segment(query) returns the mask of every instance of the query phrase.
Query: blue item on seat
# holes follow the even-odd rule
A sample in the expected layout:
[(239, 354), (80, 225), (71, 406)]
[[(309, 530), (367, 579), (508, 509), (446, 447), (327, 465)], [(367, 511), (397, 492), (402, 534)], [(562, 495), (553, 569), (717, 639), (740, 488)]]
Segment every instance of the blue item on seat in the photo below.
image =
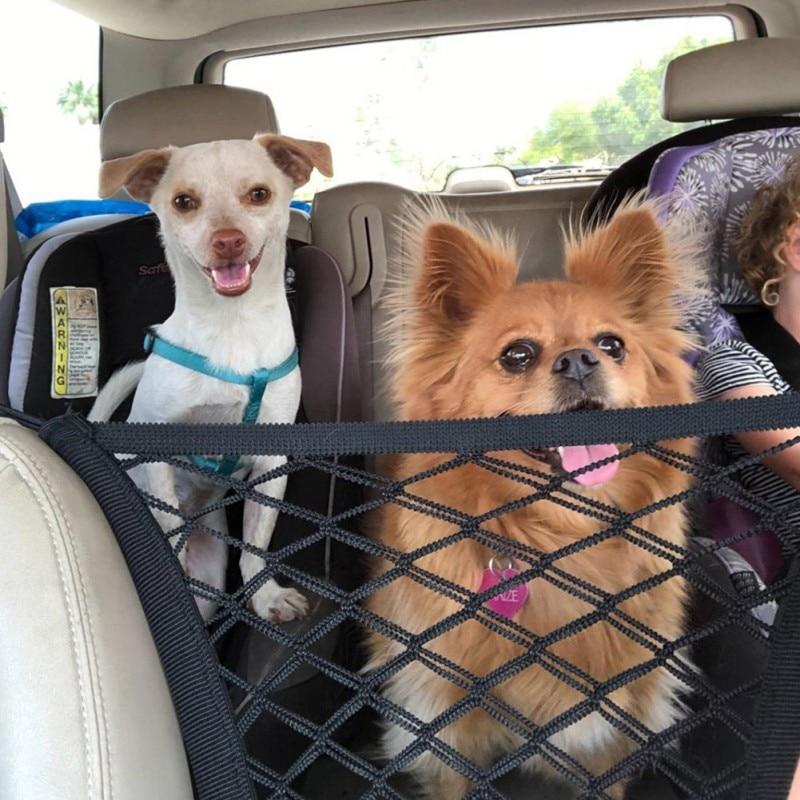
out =
[(108, 214), (127, 214), (142, 215), (150, 212), (149, 205), (131, 200), (106, 199), (108, 200), (63, 200), (30, 204), (17, 215), (15, 222), (18, 232), (29, 238), (59, 223), (75, 218)]
[(301, 211), (307, 214), (310, 214), (312, 206), (311, 202), (299, 200), (292, 200), (290, 203), (290, 207)]

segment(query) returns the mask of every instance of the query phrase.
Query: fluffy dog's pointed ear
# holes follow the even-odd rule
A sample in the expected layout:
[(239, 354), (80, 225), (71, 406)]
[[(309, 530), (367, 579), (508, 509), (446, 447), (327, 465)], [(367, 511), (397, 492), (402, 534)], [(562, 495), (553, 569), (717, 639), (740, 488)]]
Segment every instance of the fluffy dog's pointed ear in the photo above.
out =
[(429, 224), (421, 233), (420, 268), (415, 285), (415, 305), (443, 323), (458, 323), (469, 319), (480, 306), (486, 304), (495, 294), (513, 287), (517, 276), (517, 263), (512, 249), (499, 241), (488, 241), (460, 225), (445, 221), (437, 221)]
[(149, 202), (155, 189), (166, 171), (171, 155), (171, 148), (145, 150), (130, 156), (104, 162), (101, 166), (99, 180), (99, 196), (104, 199), (111, 196), (124, 186), (130, 197), (145, 202)]
[(274, 162), (292, 181), (296, 188), (302, 186), (308, 182), (315, 166), (325, 177), (333, 177), (332, 157), (330, 147), (322, 142), (303, 140), (275, 134), (258, 134), (253, 139), (265, 148)]
[(573, 282), (594, 286), (606, 293), (610, 293), (627, 307), (630, 317), (641, 322), (674, 310), (673, 299), (678, 289), (678, 268), (665, 229), (659, 221), (653, 206), (649, 204), (623, 206), (606, 225), (590, 232), (572, 237), (566, 244), (566, 270), (568, 278)]

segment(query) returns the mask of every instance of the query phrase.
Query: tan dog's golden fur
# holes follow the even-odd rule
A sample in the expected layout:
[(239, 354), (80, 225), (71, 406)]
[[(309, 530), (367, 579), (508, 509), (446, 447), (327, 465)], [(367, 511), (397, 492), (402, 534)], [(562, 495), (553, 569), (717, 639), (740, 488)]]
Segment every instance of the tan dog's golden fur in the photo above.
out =
[[(568, 411), (554, 363), (570, 347), (595, 353), (600, 384), (592, 402), (612, 409), (692, 402), (691, 370), (681, 357), (691, 344), (678, 329), (679, 315), (674, 299), (681, 276), (680, 253), (670, 242), (650, 205), (633, 203), (623, 207), (606, 227), (573, 237), (566, 246), (566, 280), (517, 284), (517, 262), (512, 248), (490, 232), (484, 234), (448, 219), (429, 221), (420, 231), (397, 353), (395, 392), (402, 419), (466, 418)], [(679, 682), (664, 668), (655, 668), (601, 700), (599, 710), (584, 707), (572, 723), (558, 727), (528, 767), (555, 773), (554, 764), (566, 764), (570, 772), (585, 770), (582, 782), (606, 772), (639, 746), (609, 721), (625, 713), (651, 732), (661, 731), (680, 717)], [(638, 643), (629, 626), (626, 632), (605, 621), (595, 622), (551, 644), (535, 664), (493, 686), (492, 693), (529, 720), (531, 732), (585, 701), (585, 694), (542, 667), (562, 658), (597, 683), (651, 660), (658, 643), (643, 633), (651, 648)], [(670, 562), (635, 545), (641, 534), (614, 536), (558, 560), (557, 568), (612, 596), (671, 568)], [(687, 488), (689, 475), (641, 452), (622, 459), (615, 477), (599, 487), (567, 484), (572, 492), (631, 513)], [(483, 528), (550, 553), (609, 526), (545, 498), (486, 523)], [(533, 490), (472, 464), (411, 484), (409, 492), (477, 517)], [(467, 621), (426, 642), (423, 652), (434, 653), (475, 676), (485, 677), (522, 655), (524, 647), (489, 629), (486, 615)], [(383, 688), (386, 698), (427, 723), (466, 696), (463, 679), (441, 677), (450, 670), (422, 655), (391, 677)], [(458, 611), (463, 605), (404, 576), (375, 593), (368, 601), (370, 611), (417, 635)], [(439, 730), (438, 738), (482, 768), (519, 747), (525, 739), (488, 713), (486, 701)], [(530, 582), (530, 597), (513, 619), (537, 636), (546, 636), (597, 608), (544, 577)], [(677, 638), (684, 628), (686, 588), (682, 578), (673, 577), (620, 603), (619, 609), (669, 642)], [(459, 527), (390, 502), (373, 519), (375, 537), (400, 552), (410, 552), (455, 533)], [(415, 560), (415, 566), (473, 593), (494, 552), (468, 538)], [(470, 792), (470, 780), (427, 751), (409, 765), (427, 798), (455, 800)], [(686, 522), (682, 506), (674, 504), (635, 523), (674, 545), (684, 545)], [(498, 360), (511, 341), (534, 341), (539, 349), (535, 365), (522, 372), (507, 372)], [(399, 481), (442, 463), (450, 456), (413, 454), (396, 457), (391, 477)], [(368, 636), (369, 669), (379, 668), (403, 653), (403, 645), (373, 632)], [(390, 724), (382, 741), (384, 755), (392, 758), (414, 742), (412, 733)], [(618, 363), (597, 347), (598, 336), (611, 332), (626, 344), (625, 357)], [(552, 469), (533, 453), (499, 453), (501, 458), (548, 473)], [(604, 788), (609, 797), (622, 798), (626, 778)], [(676, 451), (692, 453), (691, 441), (664, 442)], [(566, 674), (589, 692), (586, 680), (567, 667)]]

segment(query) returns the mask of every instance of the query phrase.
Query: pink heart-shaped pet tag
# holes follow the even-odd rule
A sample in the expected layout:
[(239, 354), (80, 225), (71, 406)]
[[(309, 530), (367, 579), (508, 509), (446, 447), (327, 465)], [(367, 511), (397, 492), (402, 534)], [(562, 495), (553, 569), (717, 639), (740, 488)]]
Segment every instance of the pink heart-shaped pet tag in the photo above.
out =
[[(513, 617), (527, 601), (529, 594), (528, 583), (521, 583), (508, 587), (504, 592), (489, 599), (485, 604), (490, 609), (508, 618)], [(488, 568), (484, 571), (479, 591), (482, 592), (495, 586), (501, 582), (513, 578), (519, 574), (519, 570), (512, 568), (507, 568), (501, 571)]]

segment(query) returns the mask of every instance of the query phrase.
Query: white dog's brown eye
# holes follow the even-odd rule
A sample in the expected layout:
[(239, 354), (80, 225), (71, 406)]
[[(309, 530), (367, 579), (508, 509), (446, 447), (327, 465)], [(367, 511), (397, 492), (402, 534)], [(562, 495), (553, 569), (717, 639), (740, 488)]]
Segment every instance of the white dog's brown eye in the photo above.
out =
[(249, 201), (253, 204), (258, 205), (265, 203), (270, 199), (271, 195), (270, 190), (264, 187), (254, 187), (249, 191), (248, 196)]
[(188, 194), (178, 194), (173, 199), (173, 206), (179, 211), (185, 213), (197, 209), (199, 206), (199, 201), (195, 198)]
[(499, 359), (501, 366), (507, 371), (514, 373), (524, 372), (536, 363), (540, 350), (539, 346), (534, 342), (530, 340), (519, 340), (508, 345), (501, 355)]
[(612, 334), (604, 334), (597, 339), (596, 342), (599, 349), (615, 361), (622, 361), (625, 355), (625, 345), (622, 339)]

